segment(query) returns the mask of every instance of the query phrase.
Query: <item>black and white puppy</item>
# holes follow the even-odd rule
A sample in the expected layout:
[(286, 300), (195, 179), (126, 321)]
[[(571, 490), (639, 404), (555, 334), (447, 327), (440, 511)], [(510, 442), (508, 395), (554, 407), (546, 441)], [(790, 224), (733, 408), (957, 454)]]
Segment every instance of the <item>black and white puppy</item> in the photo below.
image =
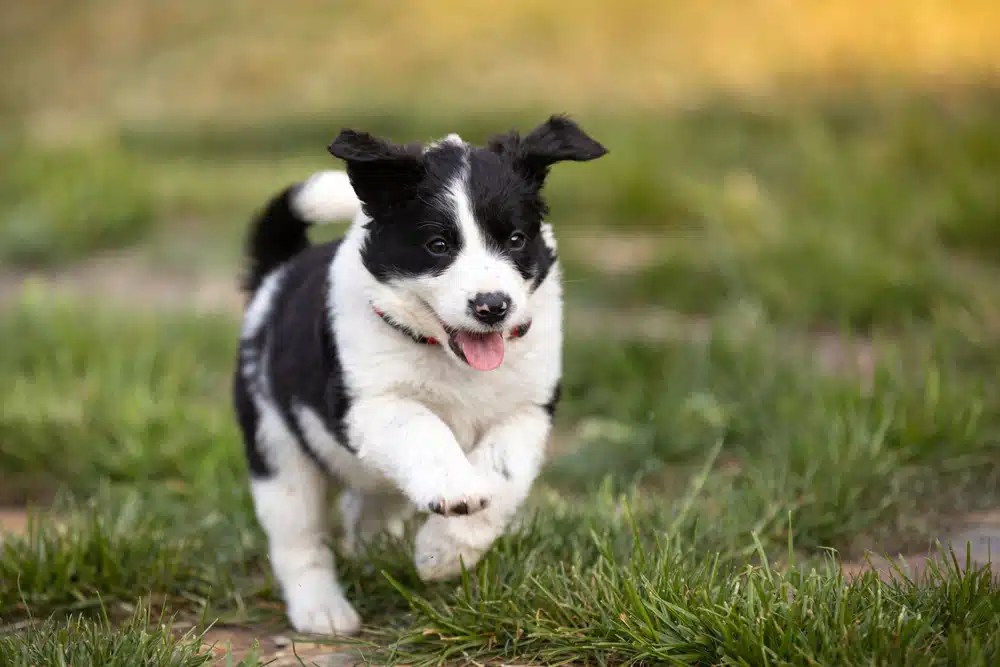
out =
[[(446, 578), (475, 563), (502, 532), (528, 493), (541, 464), (560, 385), (562, 298), (555, 243), (541, 192), (550, 165), (563, 160), (588, 161), (607, 151), (566, 117), (554, 117), (523, 137), (514, 132), (493, 138), (485, 148), (471, 146), (453, 134), (431, 145), (396, 145), (362, 132), (343, 130), (328, 150), (347, 164), (347, 172), (322, 172), (276, 196), (255, 222), (249, 237), (248, 305), (244, 316), (235, 381), (235, 405), (252, 474), (252, 493), (257, 515), (268, 537), (272, 567), (283, 592), (290, 620), (297, 631), (328, 634), (357, 632), (361, 621), (340, 587), (326, 539), (325, 494), (331, 477), (341, 485), (345, 551), (353, 552), (382, 530), (400, 535), (405, 517), (414, 510), (431, 513), (416, 535), (415, 567), (424, 580)], [(307, 238), (308, 225), (342, 219), (354, 219), (344, 239), (312, 247)]]

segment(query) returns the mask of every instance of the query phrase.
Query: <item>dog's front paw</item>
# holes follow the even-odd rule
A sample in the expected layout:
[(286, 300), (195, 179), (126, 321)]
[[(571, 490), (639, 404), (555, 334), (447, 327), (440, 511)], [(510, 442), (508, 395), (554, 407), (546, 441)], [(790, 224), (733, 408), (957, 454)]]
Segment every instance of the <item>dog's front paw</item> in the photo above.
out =
[(444, 516), (462, 516), (475, 514), (489, 507), (491, 501), (492, 487), (476, 473), (472, 472), (463, 476), (450, 476), (447, 491), (440, 488), (434, 489), (428, 489), (428, 492), (415, 499), (417, 507), (426, 511)]
[(502, 530), (502, 525), (488, 519), (485, 514), (472, 517), (446, 518), (442, 516), (431, 516), (416, 534), (414, 563), (420, 578), (424, 581), (435, 581), (450, 578), (461, 573), (463, 565), (466, 569), (474, 567)]
[(309, 634), (332, 635), (352, 635), (359, 631), (361, 623), (360, 617), (347, 600), (338, 585), (319, 582), (310, 582), (303, 580), (294, 589), (287, 592), (287, 604), (289, 620), (296, 631)]
[(439, 496), (429, 501), (427, 507), (430, 512), (444, 516), (462, 516), (476, 513), (488, 507), (489, 503), (489, 497), (481, 494), (475, 494), (451, 497)]

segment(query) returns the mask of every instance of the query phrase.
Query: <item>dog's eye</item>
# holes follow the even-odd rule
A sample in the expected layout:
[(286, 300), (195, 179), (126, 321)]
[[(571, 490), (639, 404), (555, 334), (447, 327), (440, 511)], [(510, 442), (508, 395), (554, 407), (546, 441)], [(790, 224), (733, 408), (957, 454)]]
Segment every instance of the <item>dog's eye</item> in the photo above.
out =
[(426, 245), (427, 250), (432, 254), (437, 255), (444, 255), (448, 253), (449, 249), (448, 243), (442, 237), (436, 237), (428, 242)]
[(520, 250), (524, 248), (527, 242), (526, 236), (520, 232), (513, 232), (508, 239), (508, 247), (512, 250)]

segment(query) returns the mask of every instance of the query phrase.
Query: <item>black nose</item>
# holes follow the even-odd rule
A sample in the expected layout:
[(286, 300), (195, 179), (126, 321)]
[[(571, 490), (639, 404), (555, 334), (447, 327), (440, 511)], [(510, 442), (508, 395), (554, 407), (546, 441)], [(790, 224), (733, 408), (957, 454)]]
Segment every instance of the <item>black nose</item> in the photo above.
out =
[(510, 303), (510, 297), (502, 292), (492, 292), (488, 293), (478, 293), (469, 303), (469, 308), (473, 317), (483, 323), (492, 325), (503, 321), (508, 314)]

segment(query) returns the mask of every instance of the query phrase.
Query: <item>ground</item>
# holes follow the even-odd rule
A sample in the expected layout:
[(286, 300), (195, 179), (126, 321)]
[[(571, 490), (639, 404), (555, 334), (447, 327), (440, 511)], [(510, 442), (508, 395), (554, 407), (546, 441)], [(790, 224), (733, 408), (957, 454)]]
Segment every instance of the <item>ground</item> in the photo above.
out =
[[(445, 3), (401, 9), (377, 1), (352, 10), (304, 0), (279, 13), (269, 4), (81, 2), (71, 10), (45, 0), (0, 8), (0, 50), (11, 64), (0, 93), (0, 141), (10, 167), (0, 177), (0, 664), (146, 665), (379, 663), (988, 665), (1000, 662), (1000, 588), (991, 552), (1000, 534), (1000, 94), (995, 78), (1000, 34), (993, 3), (838, 3), (794, 10), (793, 3), (750, 2), (725, 10), (656, 2), (581, 3), (574, 12), (520, 0), (486, 11)], [(344, 580), (366, 623), (359, 642), (331, 644), (289, 633), (249, 501), (244, 461), (228, 398), (241, 298), (237, 290), (243, 229), (265, 197), (296, 178), (335, 164), (324, 149), (343, 124), (409, 140), (459, 132), (468, 139), (536, 123), (553, 111), (569, 111), (612, 152), (599, 162), (556, 169), (547, 188), (567, 279), (566, 379), (548, 464), (517, 526), (461, 581), (423, 585), (411, 567), (409, 538), (373, 544), (368, 561), (338, 559)]]

